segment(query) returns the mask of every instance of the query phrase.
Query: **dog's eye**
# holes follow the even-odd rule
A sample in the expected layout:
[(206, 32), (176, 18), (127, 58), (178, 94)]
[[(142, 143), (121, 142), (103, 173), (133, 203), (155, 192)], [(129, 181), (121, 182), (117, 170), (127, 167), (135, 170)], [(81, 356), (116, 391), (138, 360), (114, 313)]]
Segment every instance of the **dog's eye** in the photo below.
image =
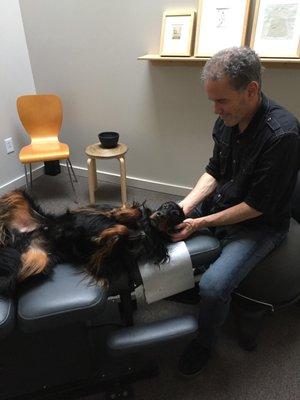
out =
[(179, 216), (179, 212), (177, 210), (173, 210), (169, 213), (173, 216)]

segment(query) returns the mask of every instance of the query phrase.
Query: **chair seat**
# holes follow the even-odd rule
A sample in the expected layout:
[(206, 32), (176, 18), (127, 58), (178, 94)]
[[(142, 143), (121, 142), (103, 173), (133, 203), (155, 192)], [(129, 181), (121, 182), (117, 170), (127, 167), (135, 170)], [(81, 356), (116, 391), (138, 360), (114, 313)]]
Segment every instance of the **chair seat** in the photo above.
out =
[(22, 148), (19, 154), (19, 158), (22, 163), (27, 163), (43, 161), (49, 161), (69, 158), (69, 147), (67, 144), (56, 141), (48, 142), (36, 143), (28, 145)]
[(291, 218), (291, 226), (286, 240), (282, 243), (280, 247), (275, 250), (256, 266), (240, 285), (235, 292), (236, 293), (254, 300), (263, 302), (278, 306), (286, 304), (295, 300), (300, 297), (300, 248), (299, 244), (300, 230), (300, 224), (295, 220)]
[(7, 336), (14, 326), (14, 321), (15, 317), (14, 312), (14, 305), (12, 300), (10, 299), (0, 297), (0, 338)]
[(37, 276), (30, 281), (24, 282), (22, 290), (20, 292), (18, 304), (18, 321), (21, 328), (27, 332), (38, 331), (43, 329), (47, 329), (74, 323), (83, 322), (98, 316), (103, 310), (106, 304), (107, 294), (107, 290), (101, 287), (95, 283), (91, 283), (91, 279), (87, 277), (76, 268), (69, 264), (58, 264), (54, 269), (50, 276)]

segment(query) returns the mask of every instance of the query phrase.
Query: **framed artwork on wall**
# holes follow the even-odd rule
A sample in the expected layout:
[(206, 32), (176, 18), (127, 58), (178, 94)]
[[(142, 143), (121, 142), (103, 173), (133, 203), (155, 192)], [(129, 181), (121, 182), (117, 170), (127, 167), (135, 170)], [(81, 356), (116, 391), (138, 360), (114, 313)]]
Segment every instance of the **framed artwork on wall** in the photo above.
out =
[(251, 47), (262, 57), (280, 57), (291, 58), (300, 56), (300, 0), (257, 0), (254, 17), (251, 38)]
[(186, 10), (188, 11), (177, 12), (167, 11), (163, 14), (163, 18), (161, 34), (160, 47), (160, 56), (191, 56), (192, 49), (194, 28), (195, 12), (194, 10)]
[(195, 54), (196, 57), (209, 57), (224, 48), (235, 46), (240, 46), (245, 44), (245, 40), (249, 10), (250, 0), (199, 0), (198, 13), (198, 18), (196, 31)]

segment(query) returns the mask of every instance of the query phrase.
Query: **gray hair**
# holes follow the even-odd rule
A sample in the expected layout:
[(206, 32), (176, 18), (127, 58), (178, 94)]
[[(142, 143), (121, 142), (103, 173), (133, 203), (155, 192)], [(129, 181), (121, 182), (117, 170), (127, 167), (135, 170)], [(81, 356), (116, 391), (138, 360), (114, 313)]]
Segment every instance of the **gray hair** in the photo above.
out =
[(210, 80), (216, 81), (221, 79), (225, 76), (229, 77), (229, 82), (232, 88), (239, 91), (245, 89), (248, 84), (253, 81), (256, 81), (261, 89), (261, 80), (262, 66), (258, 55), (250, 47), (232, 47), (220, 51), (207, 61), (203, 69), (201, 78), (205, 81)]

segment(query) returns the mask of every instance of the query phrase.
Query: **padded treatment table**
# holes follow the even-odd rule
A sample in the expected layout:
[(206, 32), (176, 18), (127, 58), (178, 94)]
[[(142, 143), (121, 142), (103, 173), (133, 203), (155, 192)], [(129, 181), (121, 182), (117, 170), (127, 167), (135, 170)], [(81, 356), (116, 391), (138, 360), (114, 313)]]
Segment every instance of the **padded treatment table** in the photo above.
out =
[[(137, 269), (133, 284), (126, 274), (108, 290), (91, 282), (76, 268), (69, 264), (58, 264), (50, 276), (35, 276), (21, 285), (14, 299), (0, 298), (0, 400), (19, 395), (29, 394), (28, 398), (33, 399), (35, 395), (69, 384), (71, 388), (77, 388), (76, 381), (87, 382), (86, 387), (91, 387), (97, 382), (98, 391), (102, 388), (120, 381), (133, 381), (142, 376), (152, 376), (148, 369), (154, 365), (144, 358), (144, 353), (150, 348), (178, 340), (187, 340), (194, 336), (198, 327), (197, 320), (192, 316), (182, 316), (154, 322), (141, 326), (132, 325), (133, 319), (123, 317), (126, 313), (130, 315), (134, 307), (127, 307), (126, 303), (131, 305), (134, 288), (144, 283)], [(253, 303), (265, 306), (287, 304), (299, 298), (300, 267), (299, 223), (292, 219), (291, 230), (286, 241), (251, 272), (236, 291), (237, 296)], [(204, 231), (190, 238), (185, 242), (195, 279), (198, 280), (203, 266), (209, 264), (219, 256), (221, 250), (218, 240)], [(250, 338), (254, 337), (254, 331), (250, 329)], [(243, 332), (249, 338), (249, 329)], [(248, 321), (253, 324), (252, 313)], [(22, 376), (22, 380), (16, 380), (15, 376)]]
[(44, 329), (63, 326), (69, 323), (76, 323), (85, 321), (97, 316), (102, 313), (105, 307), (107, 298), (107, 291), (94, 284), (82, 273), (69, 264), (60, 264), (55, 267), (50, 277), (41, 277), (41, 279), (33, 280), (24, 286), (20, 292), (18, 303), (18, 322), (21, 329), (26, 332), (37, 331)]
[(8, 335), (13, 328), (14, 326), (15, 312), (14, 308), (14, 304), (12, 300), (7, 298), (0, 297), (0, 339)]
[[(54, 391), (58, 392), (68, 384), (69, 390), (75, 390), (79, 382), (86, 388), (91, 388), (97, 385), (98, 391), (120, 382), (134, 381), (142, 377), (153, 376), (157, 368), (157, 361), (151, 361), (146, 357), (148, 349), (173, 342), (190, 340), (196, 333), (198, 326), (196, 318), (189, 315), (170, 318), (162, 321), (156, 321), (140, 326), (128, 326), (128, 320), (123, 318), (124, 309), (122, 301), (128, 278), (124, 279), (118, 295), (118, 284), (108, 290), (93, 283), (70, 264), (58, 264), (49, 276), (36, 276), (23, 283), (19, 288), (14, 299), (0, 299), (0, 400), (16, 396), (28, 395), (31, 400), (38, 395)], [(203, 234), (186, 241), (194, 266), (206, 263), (218, 256), (219, 252), (218, 242), (213, 238)], [(19, 376), (22, 380), (15, 379)]]

